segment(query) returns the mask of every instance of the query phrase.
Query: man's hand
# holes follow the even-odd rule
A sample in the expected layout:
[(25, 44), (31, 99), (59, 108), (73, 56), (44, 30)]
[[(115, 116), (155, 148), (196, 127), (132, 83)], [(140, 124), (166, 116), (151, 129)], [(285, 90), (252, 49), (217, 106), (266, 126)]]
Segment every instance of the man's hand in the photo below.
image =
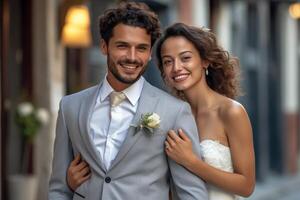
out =
[(84, 161), (81, 160), (81, 157), (79, 153), (71, 163), (67, 171), (67, 182), (69, 187), (74, 191), (84, 182), (89, 179), (91, 175), (90, 170), (88, 164)]

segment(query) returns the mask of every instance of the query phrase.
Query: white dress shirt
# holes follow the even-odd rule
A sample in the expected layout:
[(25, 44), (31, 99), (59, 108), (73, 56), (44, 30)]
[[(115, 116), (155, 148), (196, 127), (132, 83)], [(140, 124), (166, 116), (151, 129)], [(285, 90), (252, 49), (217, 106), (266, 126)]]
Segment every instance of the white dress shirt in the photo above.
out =
[(93, 111), (90, 123), (91, 134), (90, 136), (95, 145), (98, 152), (107, 170), (110, 168), (112, 162), (115, 158), (118, 152), (126, 137), (133, 118), (137, 110), (138, 105), (138, 101), (140, 97), (144, 82), (144, 78), (142, 77), (132, 85), (124, 90), (122, 92), (126, 95), (126, 99), (117, 106), (111, 109), (110, 103), (110, 99), (109, 95), (114, 89), (110, 85), (105, 77), (101, 87), (100, 88), (96, 103)]

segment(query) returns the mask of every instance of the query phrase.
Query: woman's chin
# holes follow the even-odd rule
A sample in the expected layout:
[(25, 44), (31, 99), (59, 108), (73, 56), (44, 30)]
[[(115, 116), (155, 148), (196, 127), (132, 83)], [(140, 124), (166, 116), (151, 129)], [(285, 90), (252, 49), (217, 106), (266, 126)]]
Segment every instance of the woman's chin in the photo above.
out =
[(187, 87), (183, 85), (176, 85), (174, 88), (178, 91), (182, 92), (187, 89)]

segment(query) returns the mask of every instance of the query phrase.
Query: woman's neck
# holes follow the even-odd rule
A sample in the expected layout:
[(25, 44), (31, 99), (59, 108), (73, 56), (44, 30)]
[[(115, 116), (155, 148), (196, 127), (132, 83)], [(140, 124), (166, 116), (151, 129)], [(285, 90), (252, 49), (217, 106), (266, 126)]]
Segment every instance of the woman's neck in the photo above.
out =
[(214, 91), (205, 83), (203, 84), (197, 84), (193, 87), (183, 91), (184, 93), (184, 95), (191, 107), (193, 113), (196, 117), (196, 113), (197, 113), (201, 110), (205, 110), (210, 108), (213, 106), (214, 102)]

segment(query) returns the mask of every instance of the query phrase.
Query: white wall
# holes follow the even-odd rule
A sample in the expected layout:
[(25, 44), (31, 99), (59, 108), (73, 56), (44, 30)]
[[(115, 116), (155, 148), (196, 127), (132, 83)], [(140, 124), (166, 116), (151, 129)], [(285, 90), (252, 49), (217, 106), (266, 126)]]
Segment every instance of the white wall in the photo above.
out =
[(193, 25), (202, 27), (203, 26), (208, 27), (209, 23), (209, 1), (207, 0), (193, 0), (192, 3), (192, 11), (191, 9), (193, 21)]
[(281, 8), (281, 15), (283, 20), (282, 23), (282, 32), (281, 36), (282, 36), (281, 40), (282, 42), (281, 46), (283, 47), (281, 52), (282, 54), (282, 64), (281, 62), (282, 70), (282, 89), (281, 87), (282, 95), (282, 103), (283, 111), (287, 113), (296, 113), (299, 109), (299, 59), (298, 54), (299, 48), (298, 27), (297, 20), (291, 17), (288, 12), (288, 5), (283, 5)]
[(34, 97), (39, 105), (45, 107), (50, 111), (51, 119), (49, 125), (43, 129), (37, 138), (35, 145), (35, 170), (39, 180), (39, 186), (36, 200), (47, 199), (48, 178), (50, 174), (51, 168), (53, 145), (55, 134), (55, 127), (59, 101), (64, 94), (65, 88), (64, 90), (65, 83), (64, 48), (59, 44), (58, 25), (58, 4), (59, 0), (47, 0), (43, 1), (37, 0), (33, 0), (33, 43), (34, 85)]

